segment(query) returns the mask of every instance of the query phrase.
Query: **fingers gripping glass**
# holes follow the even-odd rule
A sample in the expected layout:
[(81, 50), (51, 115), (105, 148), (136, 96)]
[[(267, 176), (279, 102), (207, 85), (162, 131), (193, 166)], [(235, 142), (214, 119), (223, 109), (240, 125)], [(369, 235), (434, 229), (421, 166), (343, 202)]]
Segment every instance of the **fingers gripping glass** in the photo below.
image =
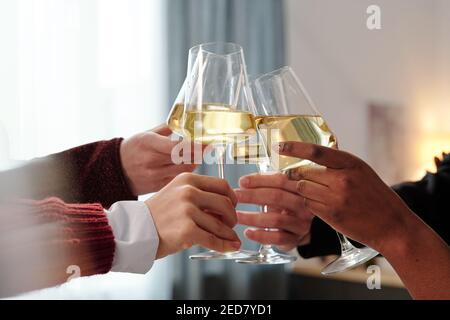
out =
[[(184, 104), (176, 103), (169, 117), (168, 124), (172, 123), (175, 132), (195, 142), (212, 145), (218, 166), (218, 174), (220, 178), (224, 178), (224, 158), (227, 145), (247, 139), (256, 132), (254, 118), (249, 106), (253, 102), (248, 87), (248, 82), (243, 52), (240, 46), (230, 43), (210, 43), (200, 45), (191, 49), (189, 53), (188, 73), (179, 98), (184, 97)], [(217, 260), (243, 258), (251, 256), (254, 252), (242, 251), (223, 253), (210, 250), (206, 252), (193, 255), (189, 258), (200, 260)]]
[[(257, 255), (241, 259), (237, 259), (236, 262), (244, 264), (261, 264), (265, 265), (284, 264), (290, 263), (296, 261), (297, 257), (287, 254), (283, 254), (278, 252), (274, 250), (273, 246), (269, 244), (261, 245)], [(257, 165), (260, 173), (266, 173), (271, 171), (268, 159), (267, 157), (260, 157)], [(263, 214), (268, 212), (268, 206), (262, 206), (261, 208)], [(266, 227), (265, 231), (269, 232), (274, 231)]]
[[(291, 176), (292, 172), (302, 167), (309, 166), (317, 165), (309, 160), (278, 155), (278, 153), (272, 152), (272, 145), (287, 141), (301, 141), (331, 147), (336, 143), (336, 138), (316, 109), (303, 86), (290, 67), (284, 67), (256, 79), (254, 84), (255, 94), (255, 112), (257, 130), (265, 146), (270, 165), (273, 170), (282, 172)], [(338, 233), (341, 244), (342, 252), (340, 257), (325, 268), (321, 273), (329, 274), (346, 270), (361, 264), (375, 257), (378, 253), (370, 248), (359, 249), (354, 247), (344, 235)]]
[[(230, 149), (232, 158), (240, 163), (251, 163), (257, 165), (259, 173), (264, 174), (275, 171), (271, 166), (269, 158), (267, 155), (266, 146), (260, 143), (250, 144), (245, 142), (240, 144), (236, 144)], [(271, 244), (265, 244), (260, 246), (257, 254), (243, 259), (237, 259), (236, 262), (244, 264), (256, 264), (269, 265), (290, 263), (296, 260), (295, 256), (280, 253), (275, 250)], [(258, 97), (255, 93), (254, 88), (254, 81), (251, 86), (253, 94), (254, 103), (258, 104)], [(261, 213), (268, 213), (268, 206), (261, 206)], [(269, 228), (265, 228), (264, 231), (268, 232), (277, 231)], [(255, 116), (255, 122), (257, 123), (259, 116)]]

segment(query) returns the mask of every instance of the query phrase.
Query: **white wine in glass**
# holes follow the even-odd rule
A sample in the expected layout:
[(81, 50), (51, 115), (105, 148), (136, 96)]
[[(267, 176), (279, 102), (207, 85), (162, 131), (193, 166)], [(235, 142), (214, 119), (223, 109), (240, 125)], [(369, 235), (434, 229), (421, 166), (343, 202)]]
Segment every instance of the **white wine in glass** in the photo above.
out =
[[(174, 133), (180, 136), (184, 136), (181, 125), (182, 118), (184, 114), (184, 104), (185, 103), (176, 101), (176, 102), (173, 106), (169, 115), (166, 122), (168, 126), (172, 131)], [(181, 92), (185, 89), (182, 87)]]
[(335, 137), (322, 117), (318, 115), (278, 115), (276, 116), (256, 116), (256, 124), (260, 134), (267, 148), (268, 155), (271, 160), (271, 166), (277, 170), (283, 172), (303, 166), (310, 165), (311, 161), (275, 154), (274, 156), (269, 146), (286, 141), (301, 141), (331, 147), (336, 141)]
[(231, 145), (230, 149), (230, 153), (231, 157), (236, 163), (241, 164), (251, 164), (258, 165), (262, 161), (261, 157), (268, 159), (263, 148), (266, 149), (262, 144), (258, 143), (247, 143), (235, 143)]
[[(234, 111), (230, 106), (222, 105), (202, 105), (202, 111), (188, 111), (184, 114), (184, 105), (181, 103), (176, 103), (172, 109), (167, 120), (167, 124), (172, 131), (177, 134), (184, 137), (188, 137), (195, 142), (203, 144), (228, 144), (245, 140), (256, 133), (255, 121), (252, 113), (248, 112)], [(182, 128), (181, 123), (183, 116), (185, 116), (184, 125)]]
[[(300, 141), (307, 142), (329, 147), (333, 146), (336, 142), (335, 137), (322, 117), (317, 115), (288, 115), (286, 116), (255, 116), (255, 121), (256, 125), (259, 129), (260, 135), (267, 146), (273, 145), (285, 141)], [(231, 155), (237, 161), (257, 164), (261, 161), (264, 161), (264, 153), (266, 148), (261, 144), (253, 144), (237, 143), (232, 146)], [(293, 169), (311, 164), (310, 160), (305, 160), (276, 154), (272, 157), (272, 149), (267, 150), (268, 156), (272, 161), (270, 164), (275, 169), (279, 171), (285, 172)]]
[(184, 131), (193, 141), (204, 144), (230, 144), (236, 141), (245, 140), (256, 133), (255, 121), (252, 113), (243, 111), (237, 111), (230, 106), (224, 105), (215, 105), (210, 104), (202, 105), (201, 111), (193, 110), (188, 110), (185, 115), (184, 126)]

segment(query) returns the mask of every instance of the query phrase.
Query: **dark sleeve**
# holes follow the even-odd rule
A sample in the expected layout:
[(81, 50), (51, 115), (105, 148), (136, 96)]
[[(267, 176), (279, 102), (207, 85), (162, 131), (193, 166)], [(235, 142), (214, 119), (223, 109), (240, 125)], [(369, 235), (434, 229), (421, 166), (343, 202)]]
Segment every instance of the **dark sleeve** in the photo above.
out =
[(415, 182), (408, 182), (396, 185), (393, 188), (397, 193), (407, 204), (411, 210), (415, 213), (427, 224), (448, 244), (450, 244), (450, 155), (447, 155), (438, 167), (436, 173), (427, 173), (422, 180)]
[(38, 199), (54, 196), (70, 203), (100, 203), (107, 208), (114, 202), (122, 200), (136, 200), (136, 196), (132, 192), (126, 181), (123, 171), (120, 156), (121, 137), (107, 141), (101, 141), (80, 146), (66, 151), (30, 161), (22, 167), (0, 173), (0, 198), (14, 197)]
[[(393, 186), (393, 190), (401, 197), (412, 211), (416, 214), (437, 233), (450, 245), (450, 155), (447, 155), (437, 169), (437, 173), (427, 173), (422, 180), (415, 182), (406, 182)], [(339, 254), (340, 250), (338, 239), (334, 230), (320, 219), (316, 217), (313, 221), (311, 229), (311, 242), (307, 245), (298, 247), (298, 251), (301, 256), (305, 258), (335, 254)], [(361, 246), (361, 244), (351, 241), (357, 246)]]
[(334, 254), (338, 254), (340, 251), (340, 246), (338, 238), (336, 232), (328, 225), (319, 218), (314, 216), (311, 227), (311, 239), (309, 245), (299, 246), (298, 251), (300, 255), (304, 258), (310, 258), (318, 256), (324, 256)]

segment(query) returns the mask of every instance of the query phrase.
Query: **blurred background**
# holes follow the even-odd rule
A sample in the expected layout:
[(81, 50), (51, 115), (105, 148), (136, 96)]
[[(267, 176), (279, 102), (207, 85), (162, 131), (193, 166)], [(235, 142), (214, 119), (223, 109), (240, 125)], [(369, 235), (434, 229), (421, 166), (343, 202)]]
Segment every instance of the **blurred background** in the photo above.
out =
[[(300, 77), (313, 100), (339, 139), (340, 147), (358, 155), (370, 163), (388, 184), (422, 177), (426, 170), (434, 171), (432, 158), (450, 145), (450, 1), (440, 0), (128, 0), (0, 0), (0, 170), (19, 162), (89, 142), (119, 136), (125, 137), (153, 127), (164, 121), (185, 77), (188, 49), (196, 44), (213, 41), (233, 41), (243, 46), (250, 74), (256, 75), (290, 64)], [(187, 252), (157, 262), (147, 275), (111, 273), (106, 275), (74, 280), (59, 287), (31, 293), (22, 297), (42, 298), (127, 299), (141, 298), (160, 299), (185, 298), (189, 299), (312, 298), (409, 299), (408, 295), (390, 266), (381, 258), (375, 262), (381, 267), (382, 290), (369, 290), (366, 285), (368, 274), (365, 267), (333, 277), (321, 277), (320, 270), (324, 259), (302, 260), (291, 266), (248, 266), (225, 262), (194, 262), (187, 259)], [(374, 3), (381, 9), (381, 29), (371, 30), (367, 27), (367, 8)], [(235, 184), (240, 175), (256, 169), (235, 166), (226, 168), (229, 182)], [(257, 244), (246, 242), (245, 247), (255, 249)], [(203, 172), (214, 174), (212, 168), (202, 168)]]

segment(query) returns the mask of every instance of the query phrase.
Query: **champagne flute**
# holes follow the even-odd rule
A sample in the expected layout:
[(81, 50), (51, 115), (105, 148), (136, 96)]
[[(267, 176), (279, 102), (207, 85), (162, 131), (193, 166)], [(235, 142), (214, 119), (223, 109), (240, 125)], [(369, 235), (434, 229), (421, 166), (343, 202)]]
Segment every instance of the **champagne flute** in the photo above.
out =
[[(211, 145), (218, 165), (218, 174), (220, 178), (224, 178), (224, 163), (226, 146), (237, 141), (244, 141), (256, 133), (255, 123), (253, 115), (250, 111), (250, 106), (253, 102), (251, 93), (248, 87), (248, 80), (242, 47), (232, 43), (209, 43), (192, 48), (190, 52), (190, 62), (195, 55), (195, 60), (185, 82), (184, 89), (185, 104), (181, 124), (183, 135), (195, 142)], [(190, 255), (190, 259), (203, 260), (224, 260), (248, 257), (256, 253), (249, 251), (239, 251), (222, 253), (211, 250), (200, 254)]]
[[(289, 175), (298, 168), (308, 166), (316, 166), (318, 165), (306, 159), (300, 159), (272, 153), (272, 145), (287, 141), (301, 141), (331, 147), (336, 143), (336, 138), (325, 121), (320, 115), (305, 90), (301, 82), (290, 67), (284, 67), (255, 79), (256, 95), (259, 103), (255, 104), (257, 117), (256, 122), (258, 131), (270, 159), (270, 164), (272, 168)], [(338, 233), (341, 246), (341, 256), (323, 269), (321, 274), (328, 274), (345, 271), (368, 261), (379, 254), (374, 250), (367, 247), (361, 249), (354, 247), (344, 235)]]

